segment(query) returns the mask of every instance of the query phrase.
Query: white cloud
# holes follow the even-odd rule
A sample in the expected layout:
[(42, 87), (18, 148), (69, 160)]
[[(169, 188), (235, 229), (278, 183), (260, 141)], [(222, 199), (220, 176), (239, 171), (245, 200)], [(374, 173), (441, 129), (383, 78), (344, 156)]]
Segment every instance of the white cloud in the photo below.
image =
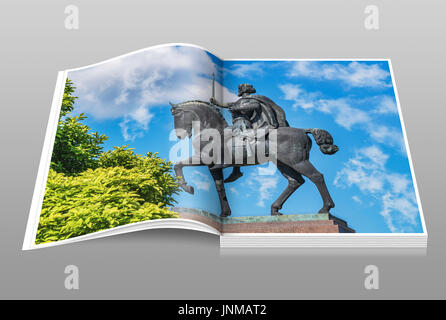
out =
[[(411, 231), (410, 225), (415, 226), (417, 222), (416, 223), (416, 218), (418, 215), (418, 210), (414, 202), (415, 200), (403, 195), (404, 196), (396, 195), (391, 193), (387, 193), (382, 196), (383, 209), (382, 207), (381, 215), (385, 218), (389, 228), (392, 232), (400, 232), (406, 230)], [(409, 224), (409, 228), (404, 229), (398, 226), (404, 224)]]
[(316, 110), (328, 114), (333, 115), (336, 123), (349, 131), (354, 125), (359, 124), (368, 123), (371, 119), (367, 112), (353, 107), (348, 99), (344, 98), (334, 99), (321, 99), (319, 93), (308, 93), (297, 84), (289, 84), (278, 85), (284, 95), (284, 99), (292, 101), (294, 108), (301, 108), (308, 111)]
[(319, 97), (319, 93), (308, 93), (298, 85), (294, 84), (287, 84), (279, 85), (280, 90), (282, 91), (284, 95), (283, 99), (293, 101), (293, 108), (301, 108), (305, 110), (310, 110), (316, 107), (315, 103)]
[(256, 62), (254, 63), (233, 64), (230, 68), (226, 68), (225, 71), (238, 77), (251, 78), (255, 76), (263, 75), (264, 71), (263, 72), (264, 64), (260, 62)]
[(397, 105), (393, 97), (387, 96), (383, 96), (381, 99), (380, 103), (376, 106), (375, 112), (379, 114), (394, 114), (398, 113)]
[(257, 169), (257, 174), (260, 175), (273, 175), (278, 172), (277, 166), (272, 162), (270, 162), (262, 165), (258, 165), (256, 169)]
[(288, 84), (279, 85), (279, 87), (284, 94), (284, 99), (288, 100), (292, 100), (297, 101), (300, 97), (302, 90), (299, 85), (295, 85), (291, 84), (288, 83)]
[(386, 177), (387, 181), (388, 181), (392, 188), (392, 191), (397, 194), (402, 193), (406, 190), (407, 190), (411, 182), (406, 175), (404, 175), (396, 173), (388, 173)]
[(368, 123), (371, 119), (367, 112), (353, 107), (350, 104), (347, 99), (341, 99), (327, 100), (320, 100), (318, 104), (318, 109), (324, 113), (333, 114), (336, 123), (341, 126), (348, 130), (349, 130), (355, 125), (359, 124)]
[[(357, 151), (355, 157), (351, 158), (337, 174), (334, 183), (336, 187), (355, 186), (366, 196), (372, 196), (381, 203), (381, 210), (380, 214), (383, 216), (388, 227), (391, 232), (410, 232), (417, 223), (418, 210), (417, 203), (409, 176), (393, 172), (387, 169), (386, 164), (389, 156), (376, 146), (371, 146)], [(360, 197), (353, 196), (354, 201), (359, 202)]]
[(267, 175), (269, 176), (256, 174), (253, 173), (250, 178), (248, 183), (252, 188), (258, 192), (258, 200), (257, 205), (260, 207), (265, 207), (265, 203), (267, 200), (271, 200), (273, 196), (273, 192), (276, 188), (279, 180), (277, 175)]
[(337, 173), (340, 175), (337, 175), (335, 181), (335, 185), (339, 185), (339, 182), (342, 178), (348, 186), (356, 185), (362, 191), (366, 191), (370, 193), (374, 193), (378, 192), (383, 189), (384, 185), (384, 181), (381, 176), (370, 175), (367, 169), (366, 169), (359, 166), (355, 168), (345, 168), (340, 172)]
[(382, 68), (377, 64), (369, 64), (355, 61), (348, 64), (330, 63), (329, 64), (318, 61), (297, 61), (293, 63), (291, 70), (287, 73), (289, 77), (307, 77), (322, 80), (339, 80), (351, 87), (386, 87), (390, 86), (390, 73)]
[(193, 174), (191, 180), (192, 184), (194, 184), (195, 185), (197, 189), (207, 191), (209, 191), (211, 184), (211, 180), (208, 175), (207, 175), (196, 170), (195, 170), (191, 173)]
[[(211, 86), (212, 82), (209, 77), (214, 71), (218, 75), (218, 68), (206, 53), (200, 49), (186, 46), (182, 47), (169, 46), (146, 50), (86, 69), (70, 72), (68, 76), (74, 83), (77, 88), (76, 94), (79, 98), (76, 108), (80, 112), (84, 112), (98, 120), (122, 118), (121, 127), (124, 138), (130, 140), (143, 135), (153, 117), (153, 112), (149, 109), (154, 106), (163, 106), (170, 107), (168, 101), (179, 102), (194, 99), (208, 100), (211, 95)], [(232, 100), (237, 97), (216, 81), (216, 97), (221, 100), (223, 95)]]
[(128, 114), (125, 114), (122, 120), (119, 125), (121, 128), (121, 132), (123, 136), (126, 141), (133, 141), (137, 138), (142, 137), (144, 132), (148, 129), (148, 125), (154, 115), (149, 113), (148, 109), (142, 106), (132, 111)]
[(378, 168), (382, 169), (384, 168), (389, 157), (389, 156), (376, 146), (370, 146), (359, 150), (358, 154), (369, 162), (367, 166), (372, 169)]
[[(301, 108), (309, 112), (315, 110), (333, 116), (335, 122), (342, 127), (350, 131), (355, 126), (358, 128), (366, 131), (372, 139), (376, 142), (397, 148), (400, 153), (404, 155), (406, 154), (404, 139), (401, 130), (383, 125), (382, 126), (376, 118), (383, 114), (393, 113), (397, 112), (396, 106), (392, 97), (386, 95), (374, 97), (373, 99), (355, 99), (349, 98), (327, 99), (322, 99), (320, 93), (309, 93), (296, 84), (287, 83), (287, 84), (278, 85), (283, 94), (283, 99), (292, 101), (294, 109)], [(354, 105), (372, 105), (371, 111), (365, 111), (354, 106)], [(375, 102), (376, 108), (372, 107)]]
[(378, 125), (371, 123), (369, 123), (366, 128), (371, 138), (380, 143), (388, 145), (392, 147), (396, 147), (401, 154), (405, 155), (406, 153), (405, 144), (402, 132), (396, 128), (388, 127), (384, 125)]
[(362, 200), (357, 196), (356, 195), (352, 196), (352, 199), (356, 202), (360, 204), (362, 204)]

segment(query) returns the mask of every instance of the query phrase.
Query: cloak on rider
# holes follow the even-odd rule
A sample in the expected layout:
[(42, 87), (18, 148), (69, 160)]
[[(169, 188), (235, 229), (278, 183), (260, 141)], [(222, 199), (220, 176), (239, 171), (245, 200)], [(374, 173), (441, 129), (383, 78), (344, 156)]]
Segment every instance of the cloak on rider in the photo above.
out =
[[(253, 134), (256, 129), (275, 129), (279, 127), (289, 127), (285, 114), (282, 108), (276, 104), (270, 99), (262, 95), (252, 95), (257, 92), (253, 85), (244, 83), (238, 86), (238, 96), (240, 97), (237, 101), (229, 103), (218, 103), (214, 98), (210, 98), (210, 102), (218, 106), (229, 109), (232, 115), (233, 128), (232, 126), (233, 135), (242, 137), (253, 138)], [(240, 167), (235, 166), (232, 173), (224, 182), (233, 182), (243, 175), (240, 170)]]

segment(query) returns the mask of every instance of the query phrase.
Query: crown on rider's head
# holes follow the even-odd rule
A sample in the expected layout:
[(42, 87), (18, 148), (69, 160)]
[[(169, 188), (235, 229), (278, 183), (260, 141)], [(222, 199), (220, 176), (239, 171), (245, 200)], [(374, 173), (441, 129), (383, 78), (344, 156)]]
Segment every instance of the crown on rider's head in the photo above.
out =
[(243, 83), (245, 84), (240, 84), (238, 87), (238, 96), (242, 96), (245, 93), (250, 93), (248, 94), (255, 93), (256, 93), (256, 89), (251, 84)]

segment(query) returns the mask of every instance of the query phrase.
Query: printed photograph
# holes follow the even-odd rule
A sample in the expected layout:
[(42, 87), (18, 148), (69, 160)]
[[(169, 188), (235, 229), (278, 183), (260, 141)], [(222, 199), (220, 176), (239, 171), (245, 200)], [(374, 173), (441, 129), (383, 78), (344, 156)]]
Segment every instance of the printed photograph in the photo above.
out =
[[(314, 219), (336, 219), (345, 227), (342, 232), (371, 233), (423, 233), (422, 217), (390, 62), (386, 60), (224, 60), (197, 46), (167, 45), (142, 50), (91, 66), (68, 71), (51, 150), (51, 157), (35, 240), (35, 244), (51, 243), (139, 222), (161, 219), (189, 219), (191, 213), (204, 216), (222, 224), (246, 225), (250, 223), (269, 222), (281, 223)], [(326, 232), (319, 229), (283, 229), (289, 232)], [(280, 223), (264, 232), (280, 232)], [(257, 232), (249, 229), (234, 232)]]

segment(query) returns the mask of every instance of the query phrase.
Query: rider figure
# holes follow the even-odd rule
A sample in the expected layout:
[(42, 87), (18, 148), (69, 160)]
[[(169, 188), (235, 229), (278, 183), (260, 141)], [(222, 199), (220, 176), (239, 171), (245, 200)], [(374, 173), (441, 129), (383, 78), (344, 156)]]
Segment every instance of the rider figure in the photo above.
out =
[[(264, 129), (264, 134), (269, 130), (267, 129), (277, 128), (279, 125), (275, 114), (271, 107), (266, 105), (263, 100), (250, 95), (257, 92), (251, 84), (240, 84), (238, 87), (238, 96), (242, 97), (235, 102), (223, 104), (224, 103), (218, 103), (214, 98), (210, 98), (210, 102), (221, 107), (228, 108), (232, 114), (232, 123), (233, 121), (232, 132), (233, 136), (241, 139), (245, 138), (249, 141), (246, 145), (248, 157), (252, 155), (251, 144), (255, 141), (257, 129)], [(243, 175), (239, 166), (234, 166), (231, 175), (224, 182), (233, 182)]]

